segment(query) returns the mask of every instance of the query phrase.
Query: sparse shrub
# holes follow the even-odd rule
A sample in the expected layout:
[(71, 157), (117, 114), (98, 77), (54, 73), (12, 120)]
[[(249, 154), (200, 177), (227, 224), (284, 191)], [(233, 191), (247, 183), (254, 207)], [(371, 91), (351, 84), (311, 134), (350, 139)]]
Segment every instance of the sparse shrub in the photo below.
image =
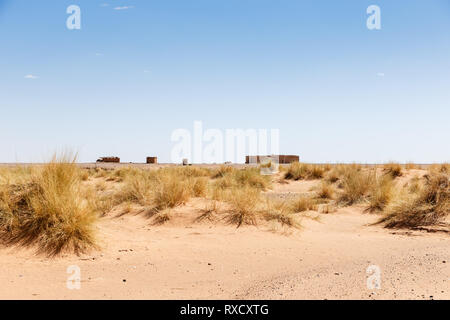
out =
[(161, 225), (171, 220), (171, 213), (170, 209), (165, 209), (155, 213), (155, 214), (153, 217), (153, 224), (156, 225)]
[(334, 189), (333, 185), (325, 181), (322, 181), (317, 191), (318, 197), (322, 199), (333, 199), (334, 197)]
[(421, 182), (419, 177), (417, 176), (412, 177), (409, 182), (404, 185), (405, 188), (407, 188), (408, 192), (413, 194), (418, 193), (421, 187)]
[(276, 221), (284, 225), (291, 227), (299, 228), (301, 227), (300, 218), (298, 215), (296, 215), (292, 205), (290, 202), (279, 200), (268, 200), (266, 203), (266, 207), (263, 212), (263, 218), (267, 221)]
[(89, 201), (85, 199), (81, 188), (80, 170), (75, 163), (75, 157), (64, 155), (59, 158), (55, 156), (50, 163), (38, 169), (30, 176), (29, 183), (18, 185), (7, 185), (2, 187), (0, 198), (0, 234), (3, 241), (13, 244), (30, 245), (36, 244), (39, 252), (55, 255), (63, 251), (71, 251), (78, 254), (95, 245), (93, 225), (97, 217)]
[(394, 186), (393, 179), (390, 175), (383, 175), (376, 178), (376, 180), (372, 186), (370, 192), (368, 199), (369, 204), (366, 210), (372, 212), (379, 211), (383, 211), (386, 206), (388, 205), (392, 198), (393, 194), (393, 190)]
[(322, 179), (325, 172), (325, 168), (321, 165), (309, 165), (309, 178), (312, 179)]
[(207, 192), (208, 182), (208, 178), (204, 177), (199, 177), (197, 178), (193, 178), (190, 183), (191, 195), (195, 197), (200, 197), (205, 196)]
[(167, 174), (177, 174), (180, 179), (182, 180), (190, 178), (204, 177), (208, 177), (212, 174), (210, 169), (201, 167), (185, 166), (182, 167), (168, 168), (159, 169), (162, 175)]
[(308, 176), (308, 166), (305, 164), (297, 162), (293, 162), (295, 163), (291, 163), (287, 169), (287, 171), (285, 174), (285, 179), (289, 179), (296, 180), (306, 179)]
[(408, 192), (400, 193), (397, 200), (386, 209), (386, 215), (378, 222), (384, 223), (387, 228), (411, 228), (419, 226), (433, 225), (441, 221), (450, 214), (450, 175), (443, 173), (430, 172), (430, 174), (425, 176), (425, 182), (422, 188), (415, 195)]
[(383, 166), (384, 167), (383, 172), (384, 170), (385, 174), (389, 175), (393, 178), (394, 178), (402, 176), (402, 168), (400, 164), (391, 162), (392, 163), (388, 163)]
[(333, 168), (326, 174), (325, 179), (326, 181), (330, 183), (334, 183), (338, 181), (340, 177), (339, 173), (337, 169)]
[(228, 199), (228, 203), (232, 206), (228, 217), (230, 223), (235, 224), (239, 227), (242, 225), (257, 225), (257, 207), (260, 200), (260, 190), (247, 186), (242, 188), (236, 188), (232, 190)]
[(247, 169), (237, 170), (233, 173), (233, 177), (236, 182), (238, 186), (243, 187), (247, 186), (255, 188), (262, 190), (266, 190), (270, 185), (270, 180), (269, 176), (261, 175), (259, 169), (255, 168), (245, 168)]
[(329, 165), (318, 165), (301, 163), (297, 162), (294, 162), (289, 165), (285, 174), (285, 179), (299, 180), (310, 179), (321, 179), (324, 175), (327, 170), (329, 170)]
[(295, 212), (301, 212), (310, 210), (314, 210), (313, 209), (316, 204), (316, 202), (314, 199), (304, 196), (300, 196), (291, 203), (292, 209)]
[(149, 170), (140, 170), (138, 171), (128, 171), (125, 175), (122, 170), (122, 176), (124, 179), (124, 185), (114, 194), (116, 204), (127, 201), (136, 202), (142, 205), (149, 205), (151, 200), (151, 194), (155, 187), (158, 182), (157, 172)]
[(206, 204), (204, 209), (202, 210), (202, 214), (194, 220), (197, 222), (200, 222), (204, 220), (212, 220), (213, 216), (218, 213), (220, 209), (220, 205), (218, 201), (214, 200), (211, 200)]
[(341, 177), (342, 188), (341, 192), (338, 197), (338, 202), (345, 205), (351, 205), (365, 200), (369, 192), (373, 186), (375, 179), (375, 170), (360, 170), (354, 167), (347, 167), (344, 172), (342, 178)]
[(233, 167), (229, 166), (222, 165), (221, 167), (212, 171), (211, 176), (213, 179), (220, 178), (221, 178), (232, 173), (235, 169)]
[(158, 181), (155, 185), (151, 193), (152, 204), (156, 210), (160, 211), (169, 208), (173, 208), (180, 205), (185, 204), (189, 200), (190, 196), (190, 192), (189, 185), (187, 181), (180, 181), (179, 176), (172, 173), (167, 173), (158, 177)]
[(450, 174), (450, 164), (448, 163), (443, 163), (441, 164), (434, 164), (430, 166), (429, 171), (433, 173), (439, 173)]

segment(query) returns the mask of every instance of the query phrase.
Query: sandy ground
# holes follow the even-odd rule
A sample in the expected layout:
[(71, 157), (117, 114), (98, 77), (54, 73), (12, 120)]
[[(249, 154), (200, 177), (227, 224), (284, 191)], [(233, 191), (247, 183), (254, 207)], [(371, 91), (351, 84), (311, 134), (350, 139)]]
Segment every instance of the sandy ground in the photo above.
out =
[[(375, 215), (362, 213), (363, 208), (357, 206), (339, 209), (336, 213), (326, 214), (310, 213), (319, 217), (319, 221), (304, 217), (301, 230), (276, 228), (270, 225), (238, 228), (221, 223), (204, 222), (194, 223), (198, 198), (177, 210), (176, 218), (162, 226), (152, 226), (144, 214), (109, 215), (101, 219), (97, 226), (101, 248), (83, 256), (65, 255), (55, 258), (37, 257), (32, 249), (0, 247), (0, 299), (450, 299), (450, 237), (448, 233), (437, 232), (388, 230), (371, 224), (379, 218)], [(315, 182), (278, 184), (273, 192), (282, 194), (309, 192)], [(75, 264), (81, 269), (81, 289), (69, 290), (66, 285), (69, 275), (66, 268)], [(371, 274), (366, 272), (368, 267), (374, 265), (380, 268), (381, 289), (367, 289), (367, 279)]]

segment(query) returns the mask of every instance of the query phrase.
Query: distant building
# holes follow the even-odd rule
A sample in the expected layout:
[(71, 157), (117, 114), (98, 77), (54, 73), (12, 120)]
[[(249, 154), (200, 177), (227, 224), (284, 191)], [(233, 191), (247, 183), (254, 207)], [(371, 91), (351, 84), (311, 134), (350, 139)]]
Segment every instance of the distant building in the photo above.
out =
[(273, 158), (278, 159), (278, 163), (281, 164), (288, 164), (294, 162), (299, 162), (299, 156), (295, 155), (268, 155), (266, 156), (246, 156), (246, 164), (255, 163), (261, 163), (262, 160), (270, 160), (270, 158)]
[(120, 158), (118, 157), (103, 157), (99, 158), (96, 162), (105, 163), (120, 163)]
[(157, 164), (157, 157), (147, 157), (146, 159), (146, 163), (149, 164)]

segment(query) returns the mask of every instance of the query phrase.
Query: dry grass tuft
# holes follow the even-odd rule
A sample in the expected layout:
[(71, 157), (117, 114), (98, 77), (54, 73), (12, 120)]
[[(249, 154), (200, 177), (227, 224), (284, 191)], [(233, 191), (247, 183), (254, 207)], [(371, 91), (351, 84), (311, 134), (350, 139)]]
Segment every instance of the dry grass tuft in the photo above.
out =
[(52, 161), (41, 168), (36, 169), (29, 177), (29, 182), (16, 185), (8, 184), (2, 186), (0, 192), (0, 235), (2, 240), (11, 244), (18, 244), (27, 246), (36, 244), (39, 252), (54, 255), (64, 251), (70, 251), (78, 254), (95, 245), (93, 225), (97, 218), (95, 210), (90, 206), (91, 202), (85, 198), (85, 194), (81, 188), (81, 178), (80, 170), (75, 163), (76, 158), (69, 155), (64, 155), (58, 158), (53, 156)]
[(200, 222), (206, 220), (213, 220), (213, 217), (218, 213), (219, 213), (220, 208), (220, 204), (219, 202), (215, 200), (211, 200), (206, 204), (204, 209), (202, 210), (202, 214), (195, 219), (195, 222)]
[(332, 184), (326, 181), (322, 181), (317, 191), (317, 194), (319, 198), (324, 199), (334, 199), (335, 190)]
[(391, 162), (392, 163), (388, 163), (383, 166), (383, 170), (385, 173), (385, 174), (389, 175), (393, 178), (399, 177), (402, 176), (403, 172), (402, 171), (402, 167), (401, 165), (397, 163)]
[(224, 177), (225, 176), (230, 174), (235, 170), (233, 167), (229, 166), (222, 165), (220, 168), (213, 170), (211, 174), (211, 178), (215, 179)]
[(180, 180), (178, 175), (170, 172), (166, 172), (165, 174), (158, 176), (158, 180), (151, 193), (151, 202), (154, 208), (159, 211), (162, 210), (175, 207), (186, 203), (189, 199), (191, 195), (189, 184), (187, 180)]
[(161, 225), (171, 220), (171, 213), (170, 209), (165, 209), (155, 213), (153, 216), (153, 225)]
[(297, 228), (301, 228), (301, 218), (293, 209), (292, 203), (280, 200), (268, 200), (266, 203), (266, 207), (263, 212), (262, 217), (267, 221), (277, 221), (282, 225)]
[(394, 185), (393, 178), (389, 175), (383, 175), (376, 178), (376, 180), (371, 188), (370, 193), (368, 199), (369, 204), (366, 210), (370, 212), (383, 211), (390, 202), (393, 196)]
[(317, 203), (318, 202), (313, 199), (305, 196), (300, 196), (291, 203), (292, 209), (295, 212), (302, 212), (315, 209), (314, 208)]
[(341, 186), (342, 190), (338, 197), (338, 203), (346, 205), (351, 205), (365, 200), (374, 184), (375, 180), (375, 170), (360, 170), (354, 167), (347, 167), (345, 170), (341, 179)]
[(208, 188), (208, 183), (209, 179), (205, 177), (197, 177), (199, 178), (194, 178), (189, 181), (189, 187), (191, 191), (191, 195), (194, 197), (202, 197), (206, 196)]
[(257, 225), (257, 207), (260, 200), (260, 191), (254, 188), (247, 186), (246, 187), (237, 189), (232, 189), (227, 202), (231, 205), (231, 210), (228, 216), (228, 221), (233, 224), (236, 224), (238, 228), (242, 225)]
[(330, 169), (330, 165), (317, 165), (294, 162), (289, 165), (285, 174), (285, 179), (299, 180), (310, 179), (322, 179), (326, 171)]
[(238, 170), (234, 171), (233, 176), (234, 180), (238, 186), (243, 187), (250, 186), (248, 187), (256, 188), (261, 190), (265, 190), (269, 188), (271, 184), (270, 177), (265, 175), (261, 175), (259, 168), (245, 168), (247, 169)]
[(448, 163), (443, 163), (441, 164), (434, 164), (430, 166), (429, 171), (432, 172), (439, 173), (450, 174), (450, 164)]
[(386, 215), (378, 223), (384, 223), (387, 228), (411, 228), (419, 226), (423, 226), (432, 225), (438, 223), (450, 214), (450, 175), (443, 173), (438, 173), (431, 171), (430, 174), (425, 176), (425, 183), (415, 195), (408, 192), (401, 193), (396, 201), (386, 209)]

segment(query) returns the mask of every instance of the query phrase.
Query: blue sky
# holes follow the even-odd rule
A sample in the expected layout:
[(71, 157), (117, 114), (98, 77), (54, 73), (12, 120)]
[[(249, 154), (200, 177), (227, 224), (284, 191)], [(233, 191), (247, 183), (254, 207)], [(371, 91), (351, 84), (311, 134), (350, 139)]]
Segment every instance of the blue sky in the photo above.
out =
[[(280, 152), (286, 154), (299, 154), (304, 162), (357, 162), (412, 161), (421, 163), (450, 161), (450, 0), (408, 0), (390, 1), (378, 0), (316, 1), (284, 0), (121, 0), (56, 0), (50, 1), (0, 0), (0, 162), (24, 162), (45, 160), (56, 150), (68, 148), (79, 152), (80, 161), (89, 162), (103, 155), (117, 155), (127, 162), (142, 162), (148, 155), (157, 155), (162, 162), (170, 161), (171, 134), (177, 127), (192, 130), (194, 120), (202, 120), (204, 128), (280, 129)], [(66, 8), (73, 3), (81, 8), (81, 30), (66, 29)], [(373, 3), (381, 8), (381, 30), (368, 30), (366, 8)]]

